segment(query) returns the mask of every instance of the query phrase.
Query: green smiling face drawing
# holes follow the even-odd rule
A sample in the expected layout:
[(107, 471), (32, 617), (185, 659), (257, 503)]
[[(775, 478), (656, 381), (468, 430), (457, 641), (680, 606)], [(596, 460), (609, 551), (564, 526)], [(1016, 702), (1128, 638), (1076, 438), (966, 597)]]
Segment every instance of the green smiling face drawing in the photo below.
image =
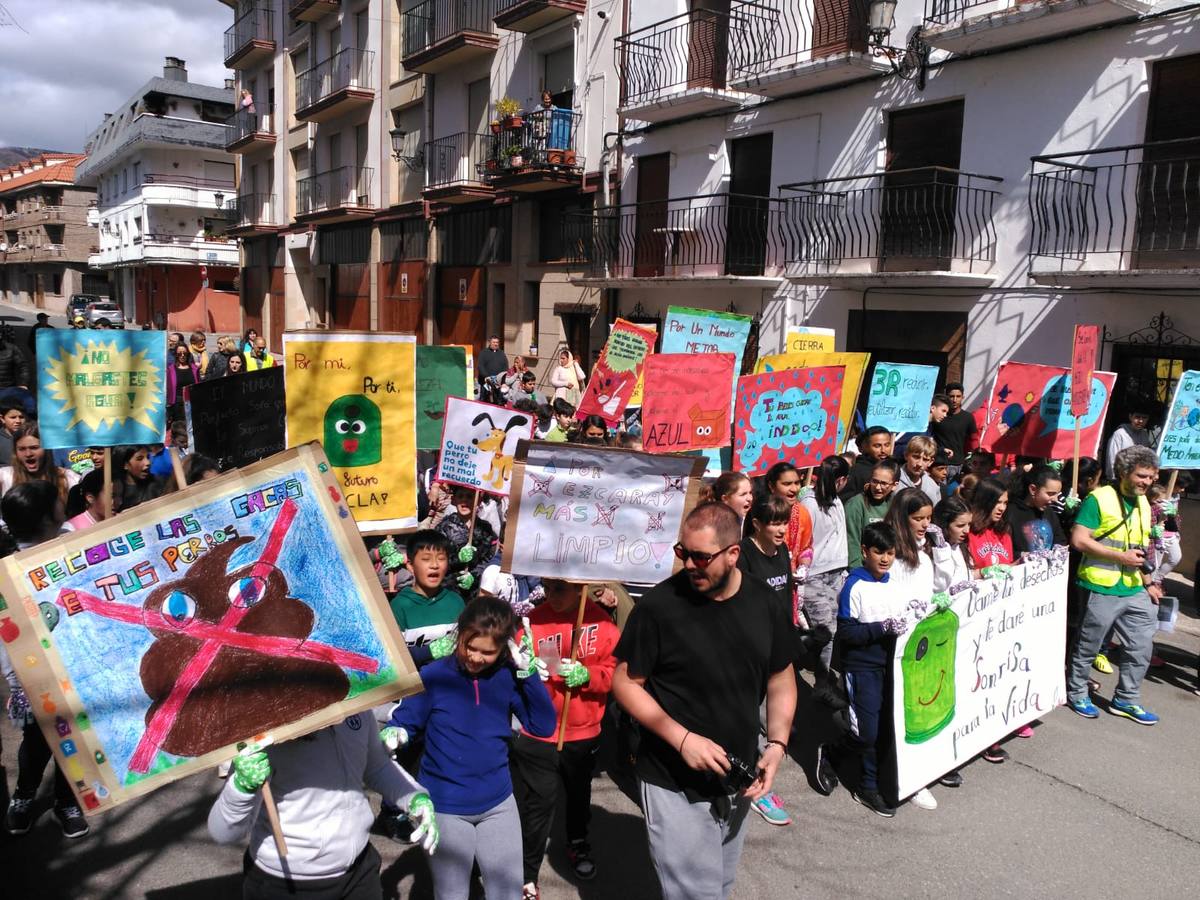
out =
[(378, 464), (382, 458), (382, 427), (381, 414), (376, 404), (364, 395), (345, 395), (333, 401), (328, 408), (324, 418), (324, 448), (330, 463), (335, 467), (348, 468)]
[(917, 625), (905, 646), (902, 661), (905, 739), (909, 744), (920, 744), (939, 734), (953, 718), (955, 710), (955, 659), (959, 618), (954, 612), (947, 610), (928, 617)]

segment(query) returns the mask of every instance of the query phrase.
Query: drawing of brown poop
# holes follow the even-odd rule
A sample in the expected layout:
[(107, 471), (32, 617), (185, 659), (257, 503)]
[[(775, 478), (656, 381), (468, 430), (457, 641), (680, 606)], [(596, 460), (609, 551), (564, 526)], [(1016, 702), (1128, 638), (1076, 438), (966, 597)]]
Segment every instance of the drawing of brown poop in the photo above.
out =
[[(345, 698), (350, 686), (345, 672), (335, 663), (266, 654), (255, 650), (221, 645), (182, 703), (159, 746), (176, 756), (195, 757), (246, 738), (287, 724)], [(150, 628), (156, 639), (141, 659), (140, 681), (152, 702), (145, 718), (148, 727), (194, 656), (206, 642), (188, 633), (195, 623), (220, 624), (231, 610), (246, 610), (234, 628), (236, 632), (306, 640), (316, 619), (310, 606), (290, 596), (283, 573), (271, 566), (262, 577), (254, 575), (254, 563), (227, 574), (226, 568), (233, 551), (254, 539), (247, 535), (215, 548), (200, 558), (181, 579), (160, 585), (147, 598), (143, 607), (148, 613), (161, 612), (169, 626)]]

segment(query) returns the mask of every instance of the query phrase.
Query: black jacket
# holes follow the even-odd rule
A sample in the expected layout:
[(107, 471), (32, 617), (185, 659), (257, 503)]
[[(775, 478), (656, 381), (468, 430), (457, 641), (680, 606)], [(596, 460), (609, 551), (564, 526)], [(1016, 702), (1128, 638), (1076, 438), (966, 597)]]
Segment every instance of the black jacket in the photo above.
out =
[(27, 359), (17, 346), (11, 342), (5, 342), (0, 348), (0, 389), (17, 385), (30, 385), (29, 365)]
[(482, 350), (478, 358), (477, 364), (479, 376), (481, 380), (485, 378), (501, 374), (507, 371), (508, 367), (507, 357), (502, 350), (493, 350), (489, 347)]

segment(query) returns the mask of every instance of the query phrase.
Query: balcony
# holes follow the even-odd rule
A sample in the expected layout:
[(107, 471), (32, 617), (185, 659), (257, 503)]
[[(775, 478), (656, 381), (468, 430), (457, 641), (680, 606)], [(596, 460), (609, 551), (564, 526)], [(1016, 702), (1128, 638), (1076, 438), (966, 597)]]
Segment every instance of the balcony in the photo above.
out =
[(226, 197), (234, 194), (235, 186), (233, 181), (203, 179), (171, 173), (152, 173), (144, 175), (141, 187), (141, 201), (148, 206), (184, 207), (204, 210), (224, 208)]
[(294, 21), (316, 22), (339, 9), (339, 0), (289, 0), (288, 9), (289, 15)]
[(1138, 287), (1194, 287), (1200, 272), (1200, 140), (1179, 140), (1105, 148), (1033, 158), (1030, 189), (1031, 237), (1029, 266), (1030, 278), (1039, 283), (1065, 286), (1114, 285), (1125, 284)]
[(772, 8), (758, 2), (735, 3), (731, 13), (730, 87), (765, 96), (779, 96), (824, 88), (891, 72), (889, 62), (869, 52), (867, 19), (869, 0), (781, 0), (781, 9)]
[(983, 287), (992, 284), (996, 242), (993, 208), (1001, 178), (938, 167), (926, 167), (784, 185), (779, 188), (786, 205), (782, 217), (788, 279), (795, 283), (857, 288), (892, 286), (941, 286)]
[(749, 95), (728, 88), (730, 15), (708, 10), (693, 10), (683, 14), (616, 38), (616, 52), (621, 78), (621, 112), (630, 118), (646, 122), (657, 122), (688, 118), (705, 113), (738, 108)]
[(347, 47), (328, 59), (296, 76), (296, 120), (301, 121), (323, 122), (346, 114), (371, 104), (376, 93), (372, 86), (374, 52)]
[(273, 107), (268, 106), (266, 112), (252, 112), (247, 109), (239, 109), (234, 115), (227, 119), (226, 151), (232, 153), (249, 153), (258, 150), (272, 147), (276, 144), (277, 138)]
[(591, 214), (566, 216), (567, 246), (573, 248), (567, 259), (587, 265), (587, 275), (572, 282), (595, 287), (668, 286), (773, 288), (781, 284), (783, 259), (779, 222), (781, 202), (772, 198), (721, 193), (604, 207)]
[(276, 48), (274, 36), (274, 13), (268, 5), (254, 6), (237, 18), (233, 26), (226, 30), (224, 38), (225, 67), (231, 69), (249, 69), (272, 58)]
[(272, 194), (245, 194), (226, 201), (226, 235), (237, 237), (251, 236), (259, 234), (273, 233), (279, 229), (280, 225), (276, 216), (276, 196)]
[(976, 52), (1030, 42), (1135, 17), (1147, 13), (1154, 5), (1153, 0), (925, 0), (925, 24), (921, 37), (932, 47), (960, 54)]
[(374, 169), (344, 166), (297, 181), (297, 206), (296, 221), (303, 223), (325, 223), (371, 217), (375, 211), (371, 198)]
[(581, 184), (583, 159), (577, 155), (576, 148), (580, 115), (566, 109), (539, 109), (522, 117), (519, 127), (502, 127), (498, 134), (493, 134), (485, 164), (487, 183), (498, 189), (518, 193), (531, 193)]
[(489, 160), (495, 161), (493, 149), (497, 139), (491, 134), (458, 133), (427, 142), (424, 147), (425, 165), (425, 185), (423, 196), (425, 200), (443, 203), (466, 203), (492, 197), (494, 190), (486, 181)]
[(85, 216), (86, 210), (81, 207), (68, 207), (53, 205), (27, 209), (16, 214), (14, 219), (5, 222), (5, 228), (19, 228), (32, 227), (40, 225), (60, 225), (73, 224), (82, 225), (86, 223)]
[(196, 234), (150, 233), (133, 237), (127, 245), (102, 245), (98, 252), (89, 258), (89, 264), (94, 268), (108, 269), (148, 263), (235, 266), (239, 264), (238, 247), (236, 241)]
[(496, 0), (496, 7), (494, 19), (496, 25), (507, 30), (527, 33), (535, 31), (568, 17), (585, 12), (586, 0)]
[(496, 0), (424, 0), (403, 14), (402, 66), (411, 72), (437, 73), (495, 52), (499, 41), (492, 21)]

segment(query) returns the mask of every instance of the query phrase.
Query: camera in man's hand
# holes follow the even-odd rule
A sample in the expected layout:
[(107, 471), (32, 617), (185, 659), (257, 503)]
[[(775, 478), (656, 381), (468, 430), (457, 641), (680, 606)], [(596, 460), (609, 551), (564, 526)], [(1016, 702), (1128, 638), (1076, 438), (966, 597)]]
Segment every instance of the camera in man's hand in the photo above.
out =
[(1139, 567), (1140, 572), (1144, 574), (1151, 575), (1154, 573), (1157, 567), (1155, 559), (1150, 546), (1142, 547), (1143, 557)]
[(726, 752), (726, 757), (730, 765), (730, 769), (724, 777), (726, 789), (732, 794), (739, 794), (745, 792), (763, 773), (762, 769), (753, 768), (731, 753)]

